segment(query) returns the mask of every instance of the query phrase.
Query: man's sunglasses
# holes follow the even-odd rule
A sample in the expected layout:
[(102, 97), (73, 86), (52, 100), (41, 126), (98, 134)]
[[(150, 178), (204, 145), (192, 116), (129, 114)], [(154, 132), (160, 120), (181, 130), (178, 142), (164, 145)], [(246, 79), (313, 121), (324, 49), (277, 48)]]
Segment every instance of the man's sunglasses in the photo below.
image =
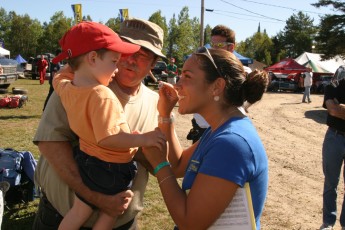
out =
[(210, 43), (211, 47), (216, 48), (222, 48), (226, 46), (228, 46), (234, 43), (228, 42), (212, 42)]
[(220, 71), (214, 60), (211, 55), (209, 51), (206, 47), (200, 47), (196, 52), (196, 54), (200, 54), (206, 56), (211, 62), (217, 71), (219, 75), (219, 76), (223, 76)]

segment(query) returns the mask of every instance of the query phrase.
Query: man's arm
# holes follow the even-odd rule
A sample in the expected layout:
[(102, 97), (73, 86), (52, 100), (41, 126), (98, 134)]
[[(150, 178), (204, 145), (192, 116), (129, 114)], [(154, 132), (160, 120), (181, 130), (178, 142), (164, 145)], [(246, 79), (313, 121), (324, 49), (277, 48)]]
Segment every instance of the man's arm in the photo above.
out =
[(45, 156), (49, 163), (66, 184), (74, 191), (109, 215), (114, 217), (119, 215), (123, 213), (127, 208), (133, 194), (130, 190), (117, 194), (113, 196), (105, 195), (91, 190), (86, 186), (84, 184), (81, 178), (75, 161), (73, 157), (73, 153), (72, 148), (69, 142), (64, 142), (42, 141), (44, 142), (39, 142), (38, 146), (41, 154)]
[(345, 105), (343, 104), (339, 104), (339, 102), (335, 99), (327, 99), (325, 103), (329, 114), (333, 116), (341, 119), (345, 119)]

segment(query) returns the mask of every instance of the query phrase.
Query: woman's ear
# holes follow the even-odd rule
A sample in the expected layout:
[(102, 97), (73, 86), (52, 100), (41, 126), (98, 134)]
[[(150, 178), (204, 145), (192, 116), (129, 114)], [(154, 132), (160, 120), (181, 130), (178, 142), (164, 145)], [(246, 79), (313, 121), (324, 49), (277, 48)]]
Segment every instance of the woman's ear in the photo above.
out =
[(226, 82), (225, 81), (222, 77), (220, 77), (216, 79), (213, 83), (213, 92), (214, 96), (221, 96), (224, 90)]

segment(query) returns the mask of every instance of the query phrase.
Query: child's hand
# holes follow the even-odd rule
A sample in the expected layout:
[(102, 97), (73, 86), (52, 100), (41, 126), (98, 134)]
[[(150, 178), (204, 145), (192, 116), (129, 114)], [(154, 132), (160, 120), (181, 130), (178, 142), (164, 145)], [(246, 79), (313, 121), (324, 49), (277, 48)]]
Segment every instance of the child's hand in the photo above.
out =
[(142, 147), (156, 147), (161, 151), (163, 150), (166, 145), (166, 140), (165, 135), (161, 132), (159, 128), (157, 128), (153, 131), (148, 132), (142, 135), (146, 136), (145, 137), (145, 145)]

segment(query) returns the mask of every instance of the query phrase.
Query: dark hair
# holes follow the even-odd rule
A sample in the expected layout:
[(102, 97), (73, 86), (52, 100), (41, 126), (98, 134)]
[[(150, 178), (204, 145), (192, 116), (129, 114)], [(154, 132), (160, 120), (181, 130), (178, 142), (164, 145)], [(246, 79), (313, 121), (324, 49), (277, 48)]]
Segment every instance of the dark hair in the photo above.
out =
[[(237, 106), (242, 106), (245, 101), (247, 101), (252, 104), (260, 100), (267, 88), (268, 82), (268, 75), (266, 71), (262, 71), (256, 70), (247, 75), (243, 68), (243, 66), (239, 59), (232, 53), (228, 51), (220, 49), (208, 49), (213, 59), (219, 70), (218, 72), (211, 62), (205, 55), (199, 54), (192, 54), (197, 56), (200, 65), (200, 69), (206, 73), (206, 80), (208, 83), (212, 83), (218, 78), (222, 77), (225, 79), (226, 83), (224, 94), (225, 102), (225, 107), (230, 105)], [(220, 73), (223, 76), (219, 76)]]
[[(72, 69), (74, 71), (76, 71), (79, 67), (81, 63), (81, 60), (84, 55), (86, 55), (86, 53), (81, 55), (80, 55), (76, 57), (71, 58), (66, 60), (69, 65)], [(100, 57), (102, 59), (104, 55), (107, 51), (110, 51), (107, 49), (103, 48), (95, 51)]]
[(226, 42), (234, 43), (235, 45), (235, 32), (229, 28), (223, 25), (216, 25), (211, 31), (211, 37), (217, 35), (222, 36), (226, 38)]

